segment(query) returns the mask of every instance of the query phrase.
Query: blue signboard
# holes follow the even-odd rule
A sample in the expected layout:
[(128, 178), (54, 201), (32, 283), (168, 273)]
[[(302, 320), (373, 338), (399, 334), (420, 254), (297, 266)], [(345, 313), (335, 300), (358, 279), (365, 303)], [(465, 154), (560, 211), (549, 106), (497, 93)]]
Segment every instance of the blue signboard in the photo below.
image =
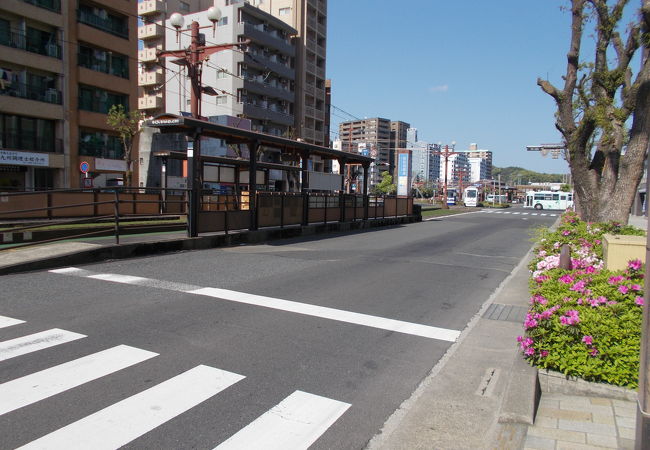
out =
[(408, 153), (401, 153), (399, 154), (398, 165), (398, 176), (401, 177), (407, 177), (408, 175)]

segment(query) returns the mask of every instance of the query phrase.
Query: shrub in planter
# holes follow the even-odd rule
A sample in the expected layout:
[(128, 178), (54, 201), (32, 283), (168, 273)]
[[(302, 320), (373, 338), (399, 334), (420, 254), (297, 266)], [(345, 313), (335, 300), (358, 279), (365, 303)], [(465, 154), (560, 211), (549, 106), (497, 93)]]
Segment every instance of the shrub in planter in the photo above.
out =
[[(642, 230), (615, 224), (588, 224), (580, 221), (574, 213), (567, 213), (562, 218), (560, 226), (553, 232), (545, 231), (541, 234), (535, 257), (531, 264), (531, 307), (524, 324), (525, 333), (518, 340), (522, 350), (531, 364), (589, 380), (635, 388), (638, 382), (639, 352), (642, 316), (644, 269), (639, 260), (631, 261), (625, 271), (608, 271), (603, 269), (602, 254), (602, 237), (603, 233), (624, 234), (643, 234)], [(566, 243), (571, 249), (571, 270), (558, 269), (560, 247)]]

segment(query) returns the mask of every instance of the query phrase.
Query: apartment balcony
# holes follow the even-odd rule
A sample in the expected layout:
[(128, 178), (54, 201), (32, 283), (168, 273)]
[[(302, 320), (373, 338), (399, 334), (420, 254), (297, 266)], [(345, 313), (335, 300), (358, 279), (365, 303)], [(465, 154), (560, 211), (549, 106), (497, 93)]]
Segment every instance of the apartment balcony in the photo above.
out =
[(315, 135), (315, 131), (310, 129), (303, 128), (302, 133), (302, 137), (306, 139), (311, 139), (313, 140)]
[(146, 49), (139, 50), (138, 53), (138, 60), (141, 62), (155, 62), (157, 59), (156, 53), (158, 49), (156, 48), (144, 48)]
[(316, 41), (311, 39), (307, 38), (305, 42), (305, 46), (306, 48), (314, 53), (316, 53), (316, 49), (317, 45), (316, 46)]
[(51, 43), (43, 44), (42, 42), (38, 42), (32, 39), (28, 39), (26, 35), (22, 33), (13, 32), (9, 32), (5, 34), (0, 34), (0, 45), (7, 46), (58, 59), (62, 59), (62, 54), (61, 47), (55, 43)]
[(325, 47), (318, 45), (316, 45), (316, 54), (321, 57), (324, 58), (326, 57), (326, 51)]
[(320, 24), (322, 23), (318, 23), (318, 25), (316, 29), (318, 33), (322, 35), (322, 36), (326, 36), (327, 34), (327, 28), (326, 23)]
[(316, 74), (316, 66), (314, 63), (306, 62), (305, 65), (306, 70), (310, 73), (312, 74)]
[(307, 83), (305, 83), (304, 88), (305, 93), (314, 96), (316, 95), (315, 85)]
[(294, 92), (287, 90), (283, 88), (262, 82), (245, 79), (243, 83), (243, 88), (251, 92), (254, 92), (258, 94), (267, 96), (272, 98), (276, 98), (292, 102), (294, 102), (295, 96)]
[(279, 51), (289, 56), (295, 56), (295, 47), (286, 40), (275, 36), (265, 31), (264, 24), (255, 25), (245, 22), (238, 22), (236, 29), (236, 33), (250, 39), (255, 42)]
[(22, 0), (26, 3), (46, 9), (57, 13), (61, 13), (61, 4), (60, 0)]
[(165, 34), (164, 27), (158, 24), (154, 23), (155, 24), (148, 24), (138, 27), (138, 38), (142, 40), (154, 39), (163, 38)]
[(307, 25), (315, 31), (317, 30), (317, 21), (315, 17), (308, 15), (307, 20)]
[(152, 95), (147, 95), (145, 94), (138, 99), (138, 108), (142, 110), (153, 109), (159, 109), (163, 108), (163, 99), (162, 94)]
[(148, 86), (161, 85), (164, 81), (164, 74), (162, 73), (162, 69), (157, 69), (159, 70), (148, 72), (140, 73), (138, 77), (138, 86)]
[(11, 84), (0, 86), (0, 95), (9, 96), (32, 100), (60, 105), (62, 104), (62, 94), (59, 90), (41, 85), (42, 86), (16, 82), (12, 82)]
[(138, 4), (138, 15), (143, 16), (162, 13), (166, 11), (166, 3), (162, 1), (158, 0), (145, 0)]
[(270, 58), (265, 56), (261, 53), (246, 53), (244, 57), (244, 62), (252, 67), (255, 67), (264, 71), (271, 70), (282, 77), (295, 80), (295, 70), (283, 63), (279, 62), (279, 60)]
[(327, 8), (326, 1), (324, 0), (318, 0), (318, 6), (317, 8), (320, 13), (326, 16), (327, 14)]
[(247, 117), (256, 119), (267, 120), (271, 122), (287, 126), (292, 126), (294, 123), (294, 116), (280, 111), (275, 111), (269, 108), (267, 108), (261, 105), (257, 105), (250, 103), (243, 104), (243, 112)]
[(320, 78), (325, 79), (325, 68), (316, 66), (316, 69), (315, 74)]
[(317, 119), (318, 120), (324, 120), (325, 116), (325, 115), (324, 111), (316, 109), (314, 109), (314, 113), (313, 117)]

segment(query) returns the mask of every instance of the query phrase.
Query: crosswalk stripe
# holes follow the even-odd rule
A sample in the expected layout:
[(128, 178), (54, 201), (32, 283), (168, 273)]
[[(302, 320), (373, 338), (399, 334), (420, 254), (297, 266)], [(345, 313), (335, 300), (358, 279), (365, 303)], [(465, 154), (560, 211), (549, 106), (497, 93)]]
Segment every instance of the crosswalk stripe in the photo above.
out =
[(521, 213), (517, 212), (512, 212), (513, 215), (518, 215)]
[(59, 329), (49, 330), (5, 341), (0, 343), (0, 361), (6, 360), (15, 357), (76, 340), (87, 336), (80, 334)]
[(214, 450), (245, 450), (252, 449), (279, 450), (290, 449), (295, 450), (306, 449), (322, 435), (351, 405), (346, 403), (300, 391), (295, 392), (224, 442)]
[(531, 213), (532, 216), (536, 216), (539, 214), (537, 213)]
[(369, 315), (304, 303), (262, 296), (218, 288), (192, 286), (181, 289), (172, 284), (159, 280), (116, 274), (95, 274), (84, 270), (82, 276), (73, 268), (51, 270), (50, 272), (90, 278), (120, 283), (146, 286), (204, 296), (301, 314), (337, 321), (344, 322), (428, 338), (453, 342), (460, 336), (460, 331)]
[(0, 328), (2, 328), (24, 323), (24, 321), (3, 316), (0, 316)]
[(69, 449), (116, 449), (161, 425), (213, 396), (244, 378), (244, 376), (203, 365), (200, 365), (181, 374), (66, 426), (27, 444), (22, 449), (62, 448)]
[(156, 356), (156, 353), (124, 345), (114, 347), (16, 379), (0, 384), (0, 415), (23, 407), (112, 373)]
[(547, 216), (547, 214), (546, 213), (542, 213), (542, 214), (539, 215), (541, 216)]
[(524, 212), (522, 212), (521, 215), (527, 215), (530, 213)]

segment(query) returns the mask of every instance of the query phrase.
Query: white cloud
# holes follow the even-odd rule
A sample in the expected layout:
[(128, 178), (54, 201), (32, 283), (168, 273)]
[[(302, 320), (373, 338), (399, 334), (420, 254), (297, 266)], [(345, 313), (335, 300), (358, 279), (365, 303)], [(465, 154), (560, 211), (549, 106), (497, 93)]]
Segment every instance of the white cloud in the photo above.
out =
[(427, 88), (429, 93), (446, 92), (447, 92), (449, 88), (450, 87), (446, 84), (442, 85), (439, 85)]

